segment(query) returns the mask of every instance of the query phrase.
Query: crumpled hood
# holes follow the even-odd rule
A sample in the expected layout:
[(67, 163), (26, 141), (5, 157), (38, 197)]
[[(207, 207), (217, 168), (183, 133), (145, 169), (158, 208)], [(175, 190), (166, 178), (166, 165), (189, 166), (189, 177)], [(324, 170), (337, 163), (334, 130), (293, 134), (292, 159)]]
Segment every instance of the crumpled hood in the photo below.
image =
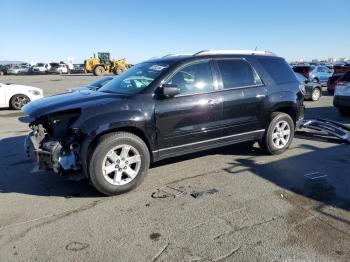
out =
[(32, 117), (40, 117), (40, 116), (56, 112), (80, 108), (78, 109), (83, 109), (90, 106), (96, 107), (100, 105), (104, 105), (110, 103), (115, 103), (119, 101), (127, 98), (129, 96), (101, 92), (89, 91), (83, 90), (85, 91), (80, 91), (71, 93), (67, 93), (51, 96), (37, 100), (31, 102), (22, 108), (22, 111)]

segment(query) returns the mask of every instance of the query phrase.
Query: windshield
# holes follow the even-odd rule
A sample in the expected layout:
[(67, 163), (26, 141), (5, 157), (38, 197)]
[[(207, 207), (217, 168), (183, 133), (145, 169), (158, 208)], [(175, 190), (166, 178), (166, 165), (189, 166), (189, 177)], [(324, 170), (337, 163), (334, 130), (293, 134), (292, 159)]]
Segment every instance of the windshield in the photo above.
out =
[(39, 67), (43, 67), (45, 65), (42, 63), (37, 63), (36, 66)]
[(102, 87), (99, 91), (101, 92), (116, 93), (135, 94), (141, 92), (145, 88), (151, 84), (155, 78), (159, 76), (161, 72), (170, 65), (165, 63), (159, 62), (160, 63), (152, 62), (146, 62), (144, 63), (138, 64), (124, 72), (124, 73), (114, 79)]

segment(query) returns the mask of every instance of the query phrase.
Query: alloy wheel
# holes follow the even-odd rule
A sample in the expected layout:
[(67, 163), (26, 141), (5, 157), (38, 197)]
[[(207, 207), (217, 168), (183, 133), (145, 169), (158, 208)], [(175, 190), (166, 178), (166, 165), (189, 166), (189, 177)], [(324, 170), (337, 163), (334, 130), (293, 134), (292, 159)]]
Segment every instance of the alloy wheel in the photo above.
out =
[(138, 175), (141, 165), (141, 156), (137, 149), (127, 144), (123, 144), (113, 148), (107, 153), (102, 162), (102, 172), (104, 177), (107, 181), (113, 185), (119, 185), (117, 186), (125, 185), (129, 183)]
[(288, 122), (283, 120), (278, 122), (277, 123), (274, 128), (272, 134), (272, 141), (275, 147), (279, 149), (281, 149), (285, 147), (288, 143), (290, 138), (290, 133), (291, 131)]

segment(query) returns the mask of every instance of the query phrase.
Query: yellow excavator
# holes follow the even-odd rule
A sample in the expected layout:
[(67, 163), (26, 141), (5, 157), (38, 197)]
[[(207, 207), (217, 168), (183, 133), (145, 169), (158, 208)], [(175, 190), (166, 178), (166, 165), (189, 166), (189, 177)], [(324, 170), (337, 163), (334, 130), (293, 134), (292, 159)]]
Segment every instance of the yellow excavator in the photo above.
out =
[(98, 52), (98, 57), (96, 58), (95, 56), (85, 60), (84, 65), (85, 71), (89, 73), (93, 73), (95, 76), (99, 76), (103, 75), (107, 73), (114, 73), (115, 75), (119, 75), (121, 74), (129, 68), (129, 66), (127, 63), (125, 57), (124, 59), (116, 60), (111, 60), (110, 57), (110, 53), (106, 52)]

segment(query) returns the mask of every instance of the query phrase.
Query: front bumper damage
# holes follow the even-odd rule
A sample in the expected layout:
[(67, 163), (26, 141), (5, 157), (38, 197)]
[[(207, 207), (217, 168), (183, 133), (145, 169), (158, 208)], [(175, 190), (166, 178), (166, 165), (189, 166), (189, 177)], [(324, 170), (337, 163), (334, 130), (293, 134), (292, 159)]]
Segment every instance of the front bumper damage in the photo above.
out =
[(26, 138), (24, 146), (27, 156), (33, 160), (36, 164), (35, 170), (48, 170), (53, 171), (58, 174), (65, 176), (65, 175), (77, 173), (81, 170), (80, 147), (78, 143), (74, 142), (68, 145), (63, 144), (59, 139), (50, 139), (43, 126), (39, 124), (40, 125), (31, 125), (32, 131)]

